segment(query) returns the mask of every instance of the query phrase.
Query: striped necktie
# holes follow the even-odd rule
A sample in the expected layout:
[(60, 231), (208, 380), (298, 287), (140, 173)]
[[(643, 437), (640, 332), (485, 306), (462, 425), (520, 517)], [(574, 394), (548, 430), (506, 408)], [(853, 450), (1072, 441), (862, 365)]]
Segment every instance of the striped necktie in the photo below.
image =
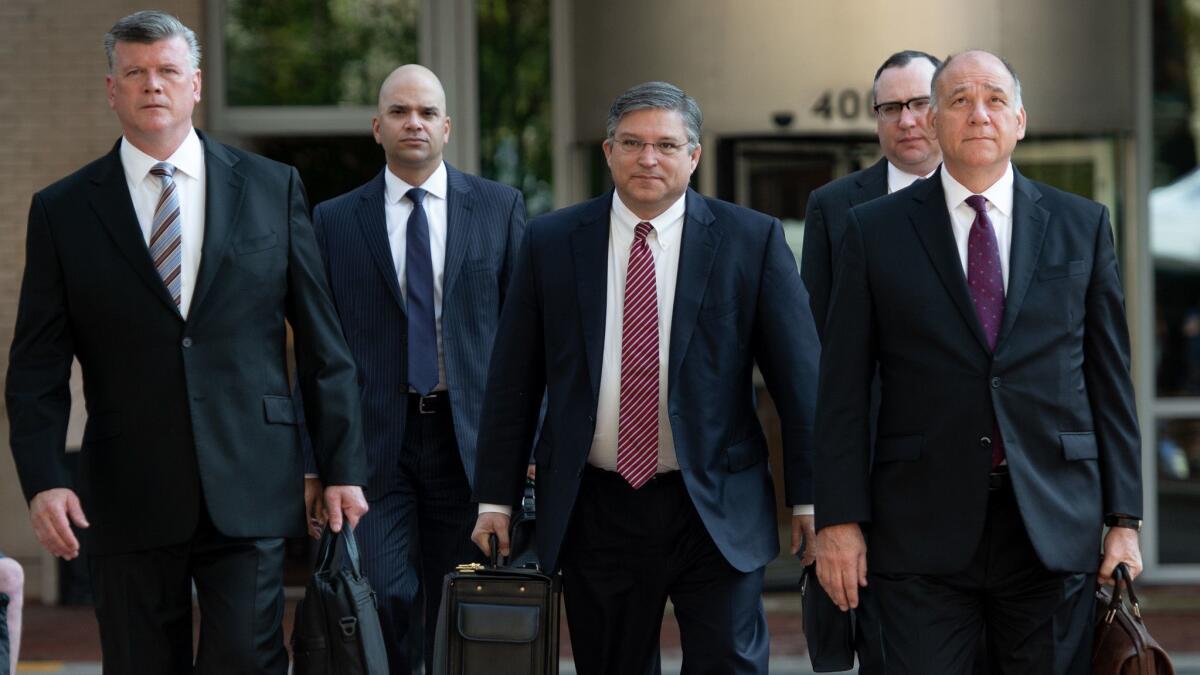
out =
[(631, 247), (625, 287), (622, 327), (620, 389), (618, 424), (617, 472), (634, 488), (640, 488), (656, 474), (658, 462), (659, 398), (659, 331), (657, 297), (654, 261), (646, 239), (653, 226), (648, 221), (636, 225), (635, 236)]
[(181, 259), (182, 255), (181, 216), (177, 187), (173, 177), (177, 167), (165, 162), (159, 162), (151, 168), (150, 173), (161, 178), (161, 192), (153, 216), (149, 246), (149, 251), (157, 271), (178, 309), (181, 302)]

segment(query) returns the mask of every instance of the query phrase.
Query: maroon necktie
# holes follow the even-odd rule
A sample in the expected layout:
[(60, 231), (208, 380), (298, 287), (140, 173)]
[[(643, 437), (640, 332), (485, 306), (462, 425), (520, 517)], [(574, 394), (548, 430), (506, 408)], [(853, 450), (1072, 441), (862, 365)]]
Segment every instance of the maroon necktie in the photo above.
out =
[[(968, 239), (968, 267), (967, 278), (969, 290), (990, 351), (994, 351), (1004, 314), (1005, 302), (1005, 292), (997, 240), (992, 224), (986, 212), (987, 199), (981, 195), (972, 195), (965, 201), (976, 213)], [(1003, 442), (999, 430), (995, 428), (992, 446), (992, 468), (1000, 465), (1004, 458)]]
[(618, 432), (617, 471), (634, 488), (640, 488), (656, 474), (658, 462), (659, 393), (659, 329), (654, 261), (646, 239), (652, 228), (650, 223), (642, 222), (637, 225), (630, 253), (625, 288), (622, 328), (620, 385)]

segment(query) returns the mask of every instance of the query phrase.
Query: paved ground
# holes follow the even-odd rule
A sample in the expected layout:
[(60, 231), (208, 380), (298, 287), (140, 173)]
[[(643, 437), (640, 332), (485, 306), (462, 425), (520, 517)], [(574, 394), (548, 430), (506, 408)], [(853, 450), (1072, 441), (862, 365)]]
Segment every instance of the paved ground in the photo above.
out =
[[(26, 607), (24, 640), (20, 673), (56, 673), (62, 675), (96, 675), (100, 674), (98, 633), (91, 608), (71, 607), (48, 607), (32, 603)], [(1200, 587), (1163, 587), (1143, 586), (1139, 591), (1147, 624), (1157, 638), (1176, 660), (1177, 672), (1181, 675), (1200, 675)], [(799, 596), (794, 593), (768, 593), (764, 598), (772, 639), (772, 672), (777, 675), (810, 674), (798, 608)], [(664, 624), (662, 638), (665, 675), (679, 673), (680, 659), (678, 629), (669, 615)], [(568, 637), (564, 629), (562, 674), (574, 675)], [(285, 621), (288, 634), (295, 602), (289, 600)]]

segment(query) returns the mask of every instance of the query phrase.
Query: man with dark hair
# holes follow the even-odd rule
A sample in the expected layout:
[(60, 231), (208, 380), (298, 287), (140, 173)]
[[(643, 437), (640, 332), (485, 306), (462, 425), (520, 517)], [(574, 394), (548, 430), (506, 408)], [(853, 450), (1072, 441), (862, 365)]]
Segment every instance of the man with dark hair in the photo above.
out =
[[(809, 293), (813, 316), (819, 336), (824, 339), (824, 325), (832, 287), (837, 256), (845, 229), (846, 213), (854, 206), (904, 188), (933, 172), (941, 159), (941, 152), (925, 115), (929, 105), (929, 90), (932, 73), (941, 61), (928, 53), (906, 49), (889, 56), (876, 71), (872, 88), (877, 133), (883, 157), (871, 166), (839, 178), (813, 191), (809, 196), (806, 209), (801, 275)], [(884, 673), (877, 603), (868, 592), (864, 592), (854, 613), (854, 646), (862, 675)], [(814, 590), (808, 602), (828, 602), (819, 590)], [(877, 407), (878, 391), (876, 386), (872, 392)]]
[(422, 632), (408, 621), (420, 587), (423, 592), (425, 629), (423, 651), (427, 671), (432, 665), (431, 654), (443, 576), (459, 564), (481, 557), (469, 540), (477, 509), (471, 494), (480, 413), (493, 341), (524, 225), (524, 198), (514, 188), (462, 173), (442, 159), (451, 128), (443, 87), (434, 72), (412, 63), (395, 69), (381, 85), (372, 132), (385, 153), (386, 167), (370, 183), (315, 207), (314, 225), (344, 333), (361, 372), (365, 441), (370, 472), (366, 491), (371, 509), (356, 531), (366, 572), (376, 593), (392, 674), (408, 672), (406, 641)]
[[(970, 51), (948, 58), (933, 79), (929, 117), (943, 151), (943, 168), (928, 180), (850, 210), (829, 310), (821, 374), (816, 464), (817, 571), (822, 584), (841, 609), (854, 607), (868, 582), (881, 610), (887, 673), (891, 675), (969, 672), (983, 628), (992, 673), (1026, 675), (1088, 674), (1096, 577), (1109, 583), (1116, 564), (1124, 561), (1135, 576), (1142, 568), (1137, 534), (1142, 503), (1139, 435), (1129, 368), (1129, 342), (1111, 226), (1104, 206), (1022, 177), (1011, 164), (1012, 151), (1027, 129), (1019, 82), (1010, 65), (987, 51)], [(870, 381), (878, 370), (882, 386), (876, 442), (871, 443)]]
[(941, 161), (941, 152), (926, 116), (930, 100), (930, 83), (933, 72), (942, 62), (935, 57), (922, 51), (906, 50), (890, 55), (875, 73), (872, 90), (877, 133), (883, 157), (872, 166), (839, 178), (811, 192), (806, 207), (801, 273), (809, 294), (818, 333), (822, 335), (831, 291), (836, 260), (845, 226), (845, 216), (851, 207), (901, 189), (931, 174)]
[[(577, 669), (582, 674), (638, 675), (656, 672), (659, 634), (666, 600), (673, 602), (689, 673), (736, 674), (767, 673), (768, 638), (761, 598), (764, 565), (778, 553), (774, 492), (769, 472), (766, 441), (755, 411), (753, 367), (758, 364), (782, 419), (785, 497), (790, 504), (808, 504), (811, 488), (808, 462), (818, 348), (804, 289), (778, 219), (697, 194), (687, 184), (700, 159), (701, 112), (693, 99), (671, 84), (650, 81), (619, 95), (610, 111), (604, 150), (616, 190), (603, 196), (531, 221), (519, 254), (491, 360), (474, 484), (481, 504), (473, 539), (486, 552), (489, 534), (498, 535), (501, 552), (507, 552), (508, 509), (519, 495), (544, 389), (548, 408), (535, 451), (538, 506), (537, 552), (547, 571), (562, 570), (567, 614)], [(794, 536), (810, 529), (811, 516), (795, 517)]]
[[(38, 539), (52, 554), (72, 560), (81, 550), (72, 526), (85, 529), (106, 674), (193, 673), (192, 584), (202, 613), (195, 673), (285, 673), (289, 664), (283, 642), (283, 538), (304, 534), (303, 462), (286, 369), (287, 325), (292, 329), (298, 378), (321, 472), (329, 484), (322, 495), (334, 530), (367, 511), (361, 488), (366, 478), (355, 367), (339, 329), (308, 216), (302, 184), (295, 169), (212, 141), (192, 127), (192, 112), (201, 95), (198, 46), (193, 32), (168, 13), (140, 12), (119, 20), (106, 37), (108, 99), (124, 132), (110, 153), (34, 195), (30, 208), (25, 269), (6, 385), (12, 450)], [(88, 413), (77, 482), (68, 473), (64, 452), (72, 358), (80, 360)]]

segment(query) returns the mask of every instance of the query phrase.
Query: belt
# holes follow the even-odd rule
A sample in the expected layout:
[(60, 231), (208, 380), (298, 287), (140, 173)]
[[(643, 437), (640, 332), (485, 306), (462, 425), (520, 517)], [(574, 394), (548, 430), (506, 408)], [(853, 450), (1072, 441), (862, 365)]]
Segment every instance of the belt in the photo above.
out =
[(1007, 488), (1011, 486), (1011, 480), (1009, 471), (1007, 466), (1001, 465), (989, 474), (989, 491), (995, 492)]
[(412, 392), (408, 393), (408, 405), (410, 410), (415, 410), (418, 414), (425, 415), (429, 415), (450, 412), (450, 403), (447, 391), (436, 391), (424, 396), (420, 394)]

